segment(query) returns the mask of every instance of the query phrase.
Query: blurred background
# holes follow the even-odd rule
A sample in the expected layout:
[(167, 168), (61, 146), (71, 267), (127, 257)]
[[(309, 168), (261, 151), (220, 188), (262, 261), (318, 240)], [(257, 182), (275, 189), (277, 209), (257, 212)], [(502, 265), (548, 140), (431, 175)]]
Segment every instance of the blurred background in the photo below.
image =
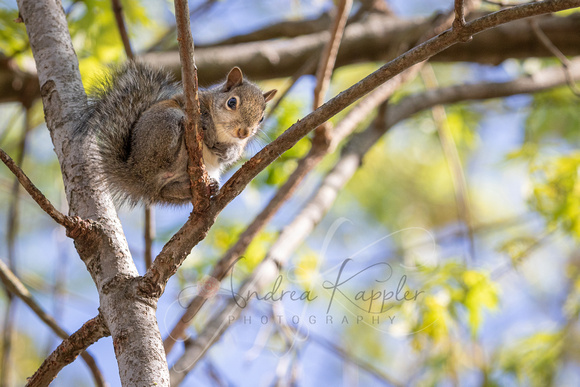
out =
[[(580, 265), (579, 99), (568, 84), (535, 93), (431, 107), (395, 124), (365, 155), (361, 166), (340, 192), (328, 213), (295, 252), (280, 273), (279, 286), (269, 283), (237, 320), (227, 321), (228, 329), (183, 381), (182, 385), (280, 386), (355, 385), (487, 386), (546, 385), (571, 386), (580, 384), (578, 317), (580, 302)], [(69, 334), (98, 313), (98, 293), (70, 238), (18, 186), (8, 169), (0, 166), (0, 256)], [(64, 213), (67, 209), (60, 172), (34, 82), (34, 67), (24, 25), (12, 22), (18, 17), (16, 1), (0, 1), (0, 51), (2, 84), (21, 90), (15, 97), (7, 86), (0, 99), (0, 147), (17, 160), (34, 183)], [(207, 86), (219, 80), (208, 68), (237, 62), (237, 52), (224, 50), (223, 41), (284, 23), (326, 19), (318, 32), (294, 25), (299, 36), (328, 30), (336, 4), (325, 0), (191, 0), (192, 32), (199, 54), (200, 84)], [(307, 137), (262, 172), (221, 214), (205, 240), (195, 248), (168, 286), (157, 308), (162, 337), (167, 336), (198, 289), (196, 285), (267, 203), (311, 147)], [(383, 52), (340, 57), (326, 97), (326, 101), (416, 43), (436, 16), (452, 11), (453, 1), (354, 1), (351, 13), (352, 25), (382, 16), (384, 27), (406, 23), (417, 36), (407, 42), (398, 29), (386, 37), (391, 43)], [(507, 82), (561, 63), (548, 52), (537, 56), (538, 44), (527, 47), (529, 54), (489, 58), (473, 55), (471, 60), (452, 53), (428, 64), (393, 94), (391, 105), (432, 88), (454, 85)], [(314, 71), (291, 68), (267, 48), (285, 46), (299, 50), (299, 38), (283, 35), (255, 43), (229, 42), (243, 51), (256, 44), (265, 45), (260, 55), (270, 56), (271, 67), (241, 69), (265, 90), (289, 88), (292, 74), (298, 79), (265, 122), (263, 130), (247, 149), (248, 158), (313, 109)], [(109, 0), (63, 1), (85, 88), (91, 87), (108, 64), (127, 60)], [(0, 299), (5, 386), (22, 385), (60, 341), (24, 304), (2, 292)], [(219, 291), (193, 320), (188, 333), (194, 339), (264, 257), (282, 228), (294, 219), (341, 156), (340, 149), (324, 158), (249, 247)], [(172, 2), (122, 0), (126, 24), (135, 53), (173, 68), (176, 45)], [(120, 216), (137, 268), (145, 272), (144, 210), (139, 208), (120, 208)], [(191, 207), (155, 207), (153, 257), (185, 222)], [(120, 386), (111, 337), (89, 347), (110, 386)], [(94, 386), (86, 365), (79, 359), (61, 371), (53, 386)], [(376, 108), (357, 125), (356, 133), (371, 126), (377, 116)], [(572, 11), (554, 16), (577, 26), (578, 14)], [(181, 341), (168, 356), (170, 366), (184, 353)], [(501, 5), (483, 2), (477, 12), (497, 11)], [(297, 292), (273, 303), (282, 290)], [(343, 112), (330, 121), (337, 126), (347, 113)], [(298, 299), (305, 291), (311, 300)]]

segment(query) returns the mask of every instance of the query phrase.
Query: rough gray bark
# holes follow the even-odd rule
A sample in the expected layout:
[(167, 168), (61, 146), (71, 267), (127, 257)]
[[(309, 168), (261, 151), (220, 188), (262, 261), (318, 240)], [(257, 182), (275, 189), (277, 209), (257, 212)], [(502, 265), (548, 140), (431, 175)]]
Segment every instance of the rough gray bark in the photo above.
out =
[(86, 102), (86, 97), (81, 80), (76, 56), (71, 41), (63, 10), (59, 2), (47, 0), (30, 1), (18, 0), (20, 13), (25, 23), (36, 65), (47, 125), (60, 163), (71, 214), (97, 221), (99, 226), (91, 232), (85, 232), (75, 241), (75, 245), (96, 284), (100, 298), (100, 311), (113, 337), (121, 380), (124, 386), (167, 386), (169, 382), (167, 366), (155, 313), (156, 299), (136, 292), (136, 280), (138, 273), (133, 262), (116, 213), (109, 194), (96, 184), (91, 173), (94, 169), (83, 151), (88, 148), (84, 142), (74, 138), (73, 134), (74, 125), (80, 118), (78, 113)]

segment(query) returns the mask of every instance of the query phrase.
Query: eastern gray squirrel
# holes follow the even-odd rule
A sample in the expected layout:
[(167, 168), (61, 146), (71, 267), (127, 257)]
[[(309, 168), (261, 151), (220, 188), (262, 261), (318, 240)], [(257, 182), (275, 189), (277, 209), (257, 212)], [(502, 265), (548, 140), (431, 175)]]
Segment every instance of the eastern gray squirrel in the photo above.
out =
[[(80, 133), (93, 134), (95, 139), (92, 156), (96, 158), (99, 171), (117, 202), (131, 204), (146, 203), (184, 204), (191, 201), (190, 183), (187, 168), (188, 156), (184, 141), (185, 103), (181, 84), (172, 81), (168, 73), (137, 61), (128, 61), (123, 65), (112, 70), (108, 77), (90, 93), (88, 106), (77, 129)], [(207, 171), (214, 184), (218, 184), (222, 170), (239, 159), (247, 142), (256, 132), (263, 119), (266, 103), (274, 97), (276, 89), (264, 93), (254, 84), (243, 79), (242, 71), (234, 66), (224, 82), (199, 92), (200, 110), (201, 114), (199, 124), (204, 136), (203, 157)]]

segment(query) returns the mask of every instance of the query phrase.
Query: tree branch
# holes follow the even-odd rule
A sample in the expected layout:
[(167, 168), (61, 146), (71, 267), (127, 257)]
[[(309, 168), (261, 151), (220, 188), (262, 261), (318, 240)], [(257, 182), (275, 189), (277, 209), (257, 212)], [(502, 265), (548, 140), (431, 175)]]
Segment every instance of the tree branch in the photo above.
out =
[(99, 227), (94, 232), (81, 234), (75, 241), (75, 246), (93, 279), (99, 293), (100, 311), (112, 335), (121, 382), (124, 386), (135, 385), (150, 385), (167, 386), (169, 381), (167, 365), (155, 313), (157, 299), (137, 291), (139, 274), (132, 259), (110, 193), (93, 171), (100, 169), (93, 165), (96, 161), (90, 157), (91, 144), (95, 143), (95, 133), (80, 135), (74, 129), (81, 120), (80, 113), (86, 110), (87, 102), (65, 16), (60, 2), (46, 0), (31, 1), (17, 0), (20, 15), (25, 24), (38, 74), (46, 121), (62, 171), (63, 180), (71, 214), (87, 219), (97, 219)]
[(0, 147), (0, 158), (4, 163), (8, 167), (32, 198), (39, 206), (46, 213), (56, 222), (66, 228), (73, 238), (77, 237), (81, 233), (90, 231), (96, 224), (89, 221), (85, 221), (78, 217), (72, 217), (63, 214), (55, 208), (52, 204), (30, 180), (8, 154), (6, 154)]
[(454, 15), (453, 28), (457, 29), (460, 28), (464, 27), (466, 22), (465, 17), (465, 7), (464, 0), (454, 0)]
[[(7, 266), (0, 259), (0, 279), (9, 292), (22, 300), (56, 335), (64, 339), (69, 337), (65, 330), (60, 327), (53, 317), (43, 310), (41, 306), (36, 302), (28, 290)], [(82, 352), (83, 359), (89, 367), (93, 376), (96, 386), (104, 386), (105, 382), (101, 373), (97, 366), (93, 357), (87, 352)], [(97, 337), (93, 342), (97, 340), (101, 337), (99, 332), (95, 332)], [(104, 324), (100, 332), (106, 332)], [(85, 347), (86, 349), (92, 342)], [(75, 359), (72, 357), (71, 362)]]
[[(259, 291), (260, 285), (270, 283), (278, 274), (293, 252), (311, 232), (330, 208), (338, 194), (360, 166), (363, 157), (390, 127), (419, 112), (437, 105), (464, 101), (504, 97), (511, 95), (536, 92), (565, 84), (566, 76), (560, 67), (552, 67), (540, 71), (533, 75), (503, 83), (468, 84), (429, 90), (423, 93), (407, 97), (387, 110), (385, 124), (382, 128), (370, 127), (363, 132), (354, 135), (345, 148), (341, 157), (329, 173), (325, 176), (316, 192), (299, 213), (283, 230), (267, 255), (241, 287), (237, 294), (249, 294), (248, 292)], [(231, 324), (231, 316), (237, 317), (242, 310), (234, 301), (230, 301), (205, 327), (169, 372), (173, 383), (179, 383), (209, 348)], [(580, 58), (571, 62), (571, 71), (575, 79), (580, 79)]]
[[(322, 32), (281, 41), (270, 41), (206, 48), (196, 47), (196, 62), (199, 77), (206, 86), (218, 82), (234, 66), (242, 67), (245, 75), (255, 80), (289, 77), (295, 74), (302, 65), (322, 50), (326, 38)], [(347, 26), (337, 59), (336, 68), (364, 61), (383, 61), (392, 59), (401, 47), (409, 47), (430, 29), (432, 18), (419, 18), (404, 20), (378, 14), (372, 14), (365, 20)], [(470, 62), (496, 65), (509, 58), (551, 57), (552, 53), (539, 43), (527, 21), (518, 21), (477, 35), (468, 43), (447, 49), (431, 58), (430, 61), (457, 62)], [(20, 101), (25, 100), (31, 102), (40, 97), (38, 79), (33, 69), (19, 70), (13, 60), (0, 58), (0, 102)], [(546, 16), (538, 19), (539, 25), (552, 42), (567, 56), (580, 56), (580, 35), (576, 33), (580, 27), (580, 15), (572, 14), (565, 17)], [(157, 66), (162, 66), (170, 70), (176, 78), (181, 78), (181, 69), (177, 50), (144, 54), (141, 59)], [(470, 16), (482, 15), (477, 13)]]
[(200, 108), (198, 94), (198, 85), (197, 70), (194, 58), (194, 44), (190, 28), (189, 8), (187, 0), (175, 0), (175, 8), (180, 60), (182, 68), (182, 78), (185, 100), (186, 123), (185, 128), (185, 144), (189, 155), (188, 170), (192, 195), (193, 213), (202, 214), (209, 205), (209, 180), (203, 160), (203, 134), (199, 126)]
[[(475, 260), (475, 242), (472, 229), (472, 223), (471, 208), (467, 183), (458, 150), (452, 133), (450, 129), (445, 108), (441, 105), (436, 105), (431, 108), (433, 118), (441, 145), (449, 170), (455, 195), (458, 216), (459, 220), (463, 222), (466, 230), (466, 238), (469, 242), (469, 248), (466, 254), (470, 260)], [(422, 76), (427, 89), (432, 89), (438, 87), (436, 76), (431, 66), (425, 66), (422, 70)]]
[[(208, 48), (196, 48), (196, 62), (201, 80), (208, 85), (219, 81), (230, 68), (236, 65), (244, 69), (244, 74), (255, 80), (267, 79), (292, 76), (310, 57), (321, 52), (328, 36), (324, 32), (283, 40), (265, 41)], [(391, 16), (372, 14), (364, 21), (347, 25), (337, 58), (336, 67), (367, 61), (387, 61), (393, 59), (401, 48), (411, 47), (432, 28), (433, 18), (397, 19)], [(496, 65), (507, 59), (513, 58), (544, 57), (552, 55), (546, 48), (539, 44), (528, 22), (523, 20), (479, 34), (467, 43), (454, 47), (447, 48), (431, 58), (432, 61), (457, 62), (464, 61)], [(557, 45), (564, 54), (569, 56), (580, 55), (580, 35), (575, 33), (580, 27), (580, 15), (573, 14), (565, 17), (547, 16), (538, 19), (540, 26), (553, 43)], [(178, 52), (147, 53), (142, 59), (172, 70), (177, 77), (180, 73)], [(474, 13), (469, 17), (482, 17), (486, 13)]]
[[(16, 305), (13, 301), (13, 294), (7, 290), (6, 307), (2, 329), (2, 361), (0, 369), (0, 385), (5, 386), (10, 385), (12, 370), (11, 359), (12, 355), (11, 351), (14, 334), (14, 325), (16, 310)], [(19, 227), (20, 191), (20, 185), (17, 177), (13, 182), (10, 200), (7, 224), (6, 242), (8, 255), (8, 264), (11, 270), (16, 271), (16, 250), (15, 246)], [(31, 128), (30, 119), (30, 108), (25, 108), (23, 129), (18, 147), (18, 151), (16, 159), (16, 165), (20, 168), (23, 164), (26, 148), (27, 139)]]
[(229, 202), (235, 198), (252, 179), (268, 165), (312, 130), (378, 86), (410, 67), (429, 58), (437, 53), (469, 36), (504, 23), (523, 18), (565, 9), (580, 5), (580, 0), (546, 0), (499, 11), (467, 23), (461, 31), (449, 30), (417, 46), (383, 66), (379, 69), (326, 103), (293, 125), (275, 140), (259, 152), (241, 167), (223, 186), (217, 196), (212, 199), (211, 204), (203, 218), (190, 218), (182, 228), (175, 234), (158, 255), (149, 271), (144, 276), (140, 286), (142, 291), (161, 295), (168, 280), (176, 271), (183, 262), (189, 251), (203, 238), (219, 213)]
[(569, 71), (570, 61), (550, 40), (542, 30), (536, 20), (530, 20), (530, 23), (535, 34), (543, 45), (556, 57), (559, 59), (563, 67), (566, 72), (568, 81), (568, 85), (573, 94), (580, 98), (580, 89), (576, 85), (573, 80), (571, 76)]
[[(331, 77), (333, 72), (339, 47), (341, 42), (346, 24), (352, 5), (352, 0), (341, 0), (336, 9), (336, 15), (331, 29), (329, 38), (324, 48), (316, 74), (317, 83), (314, 89), (313, 110), (317, 109), (323, 102), (329, 86)], [(316, 130), (313, 146), (328, 147), (330, 141), (328, 132), (329, 126), (328, 121), (320, 125)]]
[(112, 6), (114, 13), (117, 25), (126, 54), (128, 59), (132, 60), (134, 57), (129, 38), (124, 20), (122, 6), (120, 0), (112, 0)]
[[(85, 350), (91, 345), (102, 337), (109, 336), (110, 334), (100, 314), (88, 321), (78, 330), (66, 338), (44, 361), (40, 367), (33, 376), (28, 379), (26, 387), (35, 387), (48, 386), (54, 379), (60, 371), (65, 366), (73, 362), (79, 354), (87, 361)], [(102, 386), (106, 385), (103, 381), (103, 384), (96, 384)]]

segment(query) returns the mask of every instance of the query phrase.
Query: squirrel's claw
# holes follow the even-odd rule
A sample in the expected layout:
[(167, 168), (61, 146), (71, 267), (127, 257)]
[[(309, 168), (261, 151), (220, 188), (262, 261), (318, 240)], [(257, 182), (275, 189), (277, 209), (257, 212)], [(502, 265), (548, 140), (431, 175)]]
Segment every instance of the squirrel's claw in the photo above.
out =
[(212, 178), (210, 178), (210, 181), (208, 186), (209, 190), (209, 193), (210, 197), (216, 196), (220, 189), (218, 181)]

